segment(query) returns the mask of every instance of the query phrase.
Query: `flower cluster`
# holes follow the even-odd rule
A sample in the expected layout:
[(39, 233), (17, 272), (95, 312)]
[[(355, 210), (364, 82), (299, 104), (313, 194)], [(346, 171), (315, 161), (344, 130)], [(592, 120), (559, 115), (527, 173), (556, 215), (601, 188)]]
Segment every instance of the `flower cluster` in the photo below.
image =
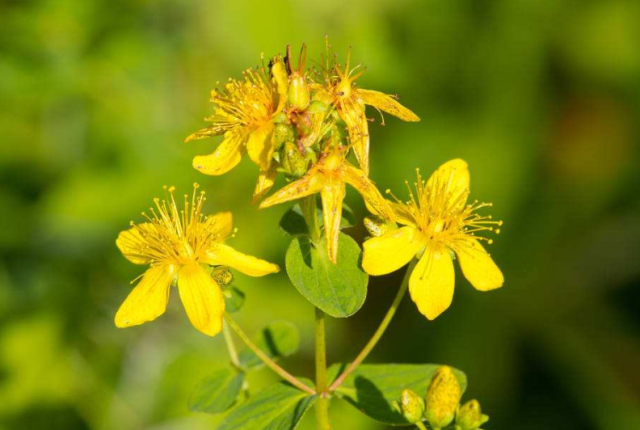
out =
[[(470, 177), (467, 163), (459, 159), (446, 162), (425, 182), (418, 171), (415, 194), (410, 188), (408, 201), (386, 199), (369, 177), (369, 137), (366, 105), (406, 121), (419, 121), (418, 117), (392, 96), (376, 91), (359, 88), (356, 81), (365, 71), (360, 65), (351, 68), (350, 50), (343, 66), (327, 46), (319, 68), (306, 68), (306, 48), (304, 44), (295, 67), (289, 46), (284, 58), (278, 54), (260, 68), (246, 70), (242, 80), (230, 79), (223, 87), (212, 91), (213, 115), (205, 119), (212, 124), (186, 137), (185, 142), (222, 135), (223, 139), (212, 154), (194, 157), (193, 166), (204, 174), (221, 176), (237, 165), (246, 153), (259, 168), (253, 199), (261, 208), (309, 197), (315, 208), (316, 194), (321, 195), (327, 258), (338, 265), (338, 246), (346, 183), (360, 193), (373, 216), (364, 220), (372, 237), (365, 241), (361, 268), (371, 275), (385, 275), (411, 263), (408, 285), (412, 299), (427, 319), (434, 319), (451, 305), (454, 289), (454, 258), (458, 258), (463, 274), (477, 290), (486, 291), (501, 287), (505, 278), (480, 242), (492, 243), (477, 233), (498, 232), (501, 222), (479, 214), (478, 210), (491, 205), (477, 202), (468, 203)], [(237, 252), (223, 242), (232, 235), (231, 213), (224, 212), (208, 217), (202, 214), (204, 192), (198, 193), (196, 185), (192, 197), (185, 196), (183, 210), (178, 209), (172, 188), (167, 188), (165, 200), (157, 199), (145, 223), (133, 225), (118, 236), (117, 245), (126, 258), (136, 264), (150, 266), (116, 314), (116, 326), (127, 327), (154, 320), (166, 310), (171, 285), (176, 281), (181, 299), (191, 322), (199, 331), (212, 336), (220, 332), (225, 305), (222, 289), (231, 275), (227, 266), (251, 276), (260, 276), (279, 271), (278, 266)], [(279, 174), (288, 183), (267, 197)]]
[[(290, 183), (260, 203), (262, 208), (320, 193), (322, 199), (327, 250), (331, 261), (337, 262), (338, 236), (346, 183), (356, 189), (370, 206), (383, 216), (394, 220), (394, 213), (369, 177), (369, 134), (365, 106), (369, 105), (407, 121), (419, 121), (418, 117), (387, 94), (358, 88), (355, 81), (364, 72), (360, 65), (350, 69), (350, 53), (344, 66), (338, 62), (336, 55), (330, 58), (328, 44), (322, 70), (305, 69), (307, 47), (303, 46), (296, 67), (289, 48), (284, 59), (279, 56), (272, 58), (268, 65), (254, 70), (247, 70), (243, 81), (230, 80), (222, 90), (213, 90), (211, 100), (215, 106), (214, 115), (206, 119), (212, 125), (187, 137), (186, 141), (224, 134), (224, 140), (211, 155), (194, 157), (193, 166), (205, 174), (220, 175), (232, 169), (246, 152), (260, 170), (254, 194), (254, 202), (260, 201), (273, 185), (278, 174), (283, 174)], [(347, 161), (350, 151), (354, 152), (358, 167)]]
[(478, 400), (471, 400), (461, 405), (462, 388), (453, 370), (447, 366), (442, 366), (436, 370), (424, 398), (411, 389), (403, 389), (400, 401), (395, 403), (395, 408), (401, 413), (407, 421), (423, 428), (422, 421), (426, 420), (433, 430), (438, 430), (451, 425), (457, 430), (475, 430), (488, 421), (489, 417), (482, 413)]

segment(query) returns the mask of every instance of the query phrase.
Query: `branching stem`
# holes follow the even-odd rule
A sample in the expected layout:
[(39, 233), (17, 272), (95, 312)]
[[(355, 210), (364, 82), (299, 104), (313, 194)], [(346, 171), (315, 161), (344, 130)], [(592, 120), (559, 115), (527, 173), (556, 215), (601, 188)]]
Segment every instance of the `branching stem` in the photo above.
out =
[(225, 319), (229, 326), (244, 343), (270, 368), (284, 379), (297, 388), (311, 395), (315, 395), (316, 391), (302, 382), (294, 376), (281, 367), (255, 344), (249, 337), (229, 315), (228, 313), (225, 313)]
[(366, 345), (342, 374), (333, 382), (329, 388), (329, 392), (335, 391), (345, 380), (366, 358), (378, 342), (388, 327), (398, 308), (407, 290), (410, 275), (417, 261), (415, 258), (408, 266), (401, 285), (392, 304), (375, 332)]

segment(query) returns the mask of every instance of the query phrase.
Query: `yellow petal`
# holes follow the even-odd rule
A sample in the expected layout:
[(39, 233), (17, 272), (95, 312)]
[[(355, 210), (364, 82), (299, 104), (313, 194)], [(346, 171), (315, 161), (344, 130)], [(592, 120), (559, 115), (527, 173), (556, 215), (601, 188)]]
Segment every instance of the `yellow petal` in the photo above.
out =
[(252, 204), (255, 204), (273, 187), (278, 171), (277, 172), (278, 164), (273, 162), (268, 170), (260, 170), (258, 180), (257, 180), (252, 199)]
[(489, 291), (501, 287), (504, 282), (504, 276), (498, 267), (487, 252), (482, 246), (477, 239), (471, 238), (467, 238), (463, 240), (458, 241), (454, 244), (453, 248), (457, 255), (462, 270), (464, 275), (475, 288), (480, 291)]
[(220, 243), (216, 243), (207, 253), (205, 258), (202, 261), (207, 264), (216, 265), (222, 265), (231, 267), (247, 275), (257, 277), (277, 272), (280, 270), (278, 266), (255, 257), (244, 254), (227, 245)]
[(420, 312), (430, 320), (434, 319), (447, 309), (450, 305), (453, 299), (455, 276), (453, 262), (447, 249), (443, 247), (434, 248), (434, 245), (429, 245), (418, 263), (412, 273), (409, 282), (409, 289), (412, 299), (416, 304)]
[(193, 140), (198, 140), (215, 136), (223, 134), (228, 127), (221, 126), (218, 124), (214, 124), (198, 131), (190, 135), (184, 139), (184, 143), (187, 143)]
[(151, 263), (152, 259), (148, 254), (146, 246), (147, 242), (144, 237), (145, 233), (152, 233), (155, 226), (151, 223), (144, 223), (135, 225), (129, 229), (121, 232), (116, 241), (116, 245), (123, 255), (130, 261), (135, 264), (145, 265)]
[(288, 97), (288, 83), (289, 79), (287, 71), (282, 58), (278, 56), (272, 59), (272, 64), (271, 69), (272, 79), (275, 84), (277, 90), (278, 96), (278, 106), (275, 112), (280, 112), (285, 105)]
[(178, 276), (178, 286), (180, 297), (189, 319), (194, 327), (203, 333), (210, 336), (214, 336), (221, 331), (223, 315), (225, 308), (225, 303), (221, 289), (212, 278), (208, 272), (200, 266), (195, 264), (184, 266), (180, 269)]
[(443, 164), (432, 174), (427, 183), (427, 187), (432, 187), (437, 184), (446, 185), (448, 190), (451, 191), (461, 189), (469, 190), (470, 186), (470, 177), (467, 163), (461, 159), (453, 159)]
[(470, 177), (467, 163), (461, 159), (454, 159), (443, 164), (432, 174), (427, 183), (427, 192), (434, 193), (443, 194), (447, 196), (447, 206), (453, 208), (462, 208), (466, 203), (470, 187)]
[(213, 154), (205, 156), (196, 156), (193, 160), (193, 167), (207, 175), (221, 175), (229, 171), (239, 163), (245, 150), (244, 145), (247, 136), (244, 133), (236, 131), (230, 131), (225, 134), (224, 139)]
[(270, 121), (250, 133), (247, 143), (247, 151), (252, 161), (258, 165), (262, 171), (269, 168), (274, 149), (271, 139), (273, 128), (273, 123)]
[(374, 213), (395, 222), (395, 215), (388, 203), (384, 198), (375, 185), (362, 170), (356, 168), (346, 162), (344, 162), (342, 169), (344, 180), (353, 187), (361, 194), (365, 201)]
[(327, 251), (330, 259), (334, 264), (337, 263), (338, 244), (340, 229), (340, 225), (342, 213), (342, 205), (345, 195), (345, 187), (343, 182), (338, 180), (334, 180), (325, 184), (321, 194), (323, 209), (325, 235), (327, 244)]
[(364, 249), (362, 267), (368, 274), (376, 276), (387, 274), (397, 270), (411, 261), (411, 260), (425, 245), (424, 239), (415, 227), (404, 227), (391, 231), (379, 237), (372, 238), (365, 241), (363, 245)]
[(207, 217), (205, 223), (205, 227), (207, 232), (213, 236), (215, 236), (217, 240), (223, 240), (230, 236), (233, 231), (233, 216), (231, 212), (227, 211), (223, 211)]
[(397, 117), (405, 121), (414, 122), (420, 121), (420, 118), (410, 110), (402, 105), (393, 97), (380, 92), (371, 90), (357, 89), (357, 94), (365, 104), (373, 106), (381, 110)]
[(343, 107), (341, 111), (341, 116), (347, 125), (351, 145), (359, 165), (364, 172), (368, 175), (369, 171), (369, 149), (370, 143), (368, 127), (368, 123), (365, 111), (364, 106), (358, 103), (355, 103), (349, 100), (348, 102), (343, 102)]
[(324, 180), (321, 174), (317, 173), (317, 169), (311, 169), (304, 177), (284, 187), (263, 201), (259, 207), (264, 208), (289, 201), (299, 199), (319, 192), (322, 188)]
[(170, 265), (162, 265), (149, 268), (145, 273), (141, 280), (131, 292), (120, 307), (115, 317), (115, 325), (120, 328), (128, 327), (142, 324), (146, 322), (154, 320), (165, 312), (168, 303), (170, 287), (175, 274), (174, 266)]

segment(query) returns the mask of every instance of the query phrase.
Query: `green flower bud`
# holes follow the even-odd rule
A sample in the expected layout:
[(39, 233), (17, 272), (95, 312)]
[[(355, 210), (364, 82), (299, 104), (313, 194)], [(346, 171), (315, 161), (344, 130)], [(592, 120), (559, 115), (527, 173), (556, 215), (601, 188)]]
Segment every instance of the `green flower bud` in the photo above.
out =
[(307, 167), (307, 161), (304, 156), (303, 156), (294, 142), (285, 142), (280, 159), (283, 169), (290, 175), (297, 177), (301, 177), (306, 173)]
[(451, 368), (447, 366), (442, 366), (436, 372), (427, 391), (426, 402), (426, 411), (425, 416), (433, 428), (442, 428), (447, 426), (453, 421), (462, 394), (460, 385)]
[(480, 405), (477, 400), (471, 400), (461, 406), (459, 410), (456, 419), (456, 424), (462, 430), (475, 430), (490, 419), (487, 415), (482, 414)]
[(217, 266), (212, 269), (211, 275), (213, 279), (220, 287), (224, 287), (232, 283), (234, 279), (233, 274), (227, 266)]
[(291, 142), (295, 141), (294, 131), (291, 127), (285, 124), (276, 124), (274, 130), (272, 137), (272, 140), (275, 150), (279, 150), (283, 146), (285, 142)]
[(413, 391), (409, 389), (404, 389), (402, 393), (400, 405), (401, 411), (406, 420), (411, 423), (422, 421), (425, 409), (425, 400)]
[(323, 102), (315, 100), (313, 101), (312, 101), (308, 109), (307, 110), (310, 114), (323, 113), (327, 111), (328, 107), (328, 105)]
[(368, 232), (374, 237), (378, 237), (384, 235), (394, 227), (396, 226), (396, 224), (385, 219), (380, 217), (374, 216), (368, 216), (364, 218), (364, 225)]

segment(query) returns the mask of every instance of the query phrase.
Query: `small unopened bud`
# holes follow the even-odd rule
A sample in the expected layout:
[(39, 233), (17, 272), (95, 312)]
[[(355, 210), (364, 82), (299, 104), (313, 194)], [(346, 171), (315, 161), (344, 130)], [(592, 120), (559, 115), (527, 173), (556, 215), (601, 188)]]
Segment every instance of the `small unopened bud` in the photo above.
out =
[(383, 235), (390, 231), (394, 227), (394, 223), (380, 217), (374, 216), (370, 217), (368, 216), (364, 218), (364, 225), (368, 232), (374, 237), (378, 237)]
[(294, 132), (291, 126), (284, 124), (276, 124), (273, 133), (272, 138), (272, 142), (275, 150), (279, 150), (283, 146), (285, 142), (293, 142), (295, 139)]
[(233, 274), (227, 266), (217, 266), (213, 268), (211, 275), (214, 280), (220, 287), (224, 287), (232, 283), (234, 279)]
[(459, 383), (451, 368), (447, 366), (442, 366), (436, 372), (427, 391), (426, 402), (426, 411), (425, 416), (433, 428), (442, 428), (447, 426), (453, 421), (461, 396), (461, 388)]
[(285, 171), (289, 174), (296, 177), (301, 177), (306, 173), (307, 167), (307, 161), (304, 156), (303, 156), (294, 142), (285, 142), (283, 149), (282, 147), (281, 164)]
[(487, 415), (482, 414), (480, 405), (477, 400), (471, 400), (460, 407), (456, 419), (456, 424), (462, 430), (475, 430), (490, 419)]
[(406, 389), (402, 391), (400, 406), (402, 414), (409, 423), (414, 423), (422, 421), (425, 409), (425, 403), (424, 399), (411, 389)]

